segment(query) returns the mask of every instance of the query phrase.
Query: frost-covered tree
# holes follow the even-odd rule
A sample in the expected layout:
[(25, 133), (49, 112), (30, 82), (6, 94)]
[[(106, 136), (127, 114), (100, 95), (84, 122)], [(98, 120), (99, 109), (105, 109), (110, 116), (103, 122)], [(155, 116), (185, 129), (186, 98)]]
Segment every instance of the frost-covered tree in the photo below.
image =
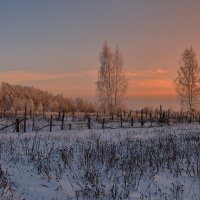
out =
[[(16, 111), (24, 111), (25, 106), (27, 110), (38, 111), (51, 111), (55, 112), (62, 111), (73, 111), (77, 110), (76, 106), (73, 99), (71, 99), (67, 98), (60, 94), (61, 95), (54, 95), (45, 91), (40, 90), (36, 88), (32, 87), (16, 85), (12, 85), (8, 83), (3, 82), (0, 87), (0, 110), (7, 109), (5, 110)], [(85, 109), (85, 105), (88, 105), (89, 102), (85, 101), (84, 102), (83, 108)]]
[(99, 57), (100, 65), (100, 66), (98, 74), (97, 88), (97, 92), (98, 98), (101, 108), (103, 108), (110, 111), (112, 110), (113, 103), (112, 94), (113, 89), (112, 86), (112, 81), (111, 77), (112, 77), (114, 71), (113, 68), (113, 55), (111, 50), (107, 43), (105, 42), (103, 46), (102, 52), (100, 54), (100, 59)]
[(177, 72), (177, 77), (175, 80), (176, 89), (178, 98), (183, 108), (184, 109), (190, 112), (190, 113), (198, 107), (200, 94), (200, 68), (198, 64), (194, 50), (192, 48), (186, 48), (184, 52), (182, 53), (180, 61), (180, 66)]
[(118, 48), (116, 50), (114, 54), (111, 49), (106, 42), (105, 42), (102, 49), (99, 60), (100, 62), (100, 66), (98, 74), (98, 81), (96, 82), (97, 88), (97, 94), (100, 105), (101, 108), (108, 111), (108, 112), (112, 112), (120, 108), (123, 103), (123, 99), (125, 95), (127, 88), (128, 83), (125, 72), (123, 68), (123, 61), (122, 56)]
[(113, 85), (114, 91), (113, 89), (114, 106), (115, 110), (120, 108), (122, 106), (124, 98), (125, 95), (128, 87), (128, 81), (125, 72), (123, 68), (123, 59), (121, 54), (118, 48), (117, 47), (115, 53), (113, 56), (113, 65), (114, 74), (113, 81)]

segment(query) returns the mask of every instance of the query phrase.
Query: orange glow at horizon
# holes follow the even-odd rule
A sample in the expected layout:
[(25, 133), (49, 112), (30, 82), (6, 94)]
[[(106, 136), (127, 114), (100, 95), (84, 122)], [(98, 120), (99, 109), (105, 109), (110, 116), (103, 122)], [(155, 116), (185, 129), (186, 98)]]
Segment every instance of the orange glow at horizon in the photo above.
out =
[(150, 96), (175, 96), (176, 94), (171, 80), (163, 80), (157, 79), (159, 80), (154, 79), (156, 80), (147, 80), (143, 81), (139, 80), (135, 81), (130, 81), (129, 83), (129, 87), (128, 96), (134, 97), (135, 96), (147, 97)]
[(172, 73), (171, 72), (164, 69), (153, 69), (151, 70), (139, 70), (135, 72), (127, 72), (127, 74), (129, 81), (128, 93), (127, 96), (130, 97), (153, 97), (153, 96), (157, 97), (162, 96), (176, 96), (175, 87), (174, 89), (173, 80), (174, 78)]
[[(61, 93), (68, 97), (90, 97), (95, 96), (96, 87), (95, 82), (98, 77), (98, 72), (95, 70), (87, 70), (89, 71), (69, 72), (52, 72), (46, 73), (35, 71), (12, 71), (4, 72), (0, 73), (0, 81), (7, 82), (13, 84), (19, 84), (32, 86), (57, 94)], [(128, 86), (127, 97), (149, 97), (170, 96), (175, 96), (176, 94), (174, 87), (172, 82), (173, 78), (170, 73), (166, 70), (162, 69), (153, 69), (151, 70), (147, 70), (127, 71), (127, 76), (129, 81)]]

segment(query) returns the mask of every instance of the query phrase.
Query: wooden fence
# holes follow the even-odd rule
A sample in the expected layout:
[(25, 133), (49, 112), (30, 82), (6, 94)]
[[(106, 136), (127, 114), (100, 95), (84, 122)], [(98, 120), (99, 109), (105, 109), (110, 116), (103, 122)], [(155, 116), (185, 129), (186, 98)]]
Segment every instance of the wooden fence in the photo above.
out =
[(189, 114), (181, 112), (179, 113), (170, 113), (169, 110), (164, 111), (160, 105), (160, 110), (156, 112), (148, 112), (142, 109), (141, 111), (133, 111), (114, 114), (114, 113), (109, 114), (109, 115), (105, 113), (101, 114), (99, 112), (90, 114), (84, 113), (79, 114), (73, 113), (68, 113), (64, 111), (63, 112), (55, 113), (36, 114), (31, 111), (27, 112), (27, 109), (25, 108), (23, 113), (9, 113), (4, 110), (0, 115), (1, 120), (7, 120), (7, 124), (0, 124), (0, 132), (21, 132), (34, 131), (38, 132), (43, 130), (51, 132), (55, 130), (59, 130), (86, 129), (105, 129), (128, 128), (140, 128), (138, 127), (147, 128), (168, 125), (172, 123), (187, 123), (198, 122), (200, 125), (200, 114), (198, 115), (197, 113), (188, 115)]

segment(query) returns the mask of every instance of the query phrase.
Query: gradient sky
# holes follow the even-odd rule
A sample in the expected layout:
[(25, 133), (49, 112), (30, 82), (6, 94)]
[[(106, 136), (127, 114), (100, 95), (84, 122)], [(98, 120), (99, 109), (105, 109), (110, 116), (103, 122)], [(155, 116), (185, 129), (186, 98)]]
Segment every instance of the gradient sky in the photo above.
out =
[(99, 66), (99, 62), (98, 57), (105, 39), (112, 48), (119, 47), (124, 59), (124, 64), (129, 80), (129, 86), (127, 100), (132, 107), (161, 104), (167, 107), (171, 106), (174, 107), (176, 103), (176, 95), (171, 81), (175, 78), (178, 67), (178, 62), (181, 54), (185, 48), (192, 46), (198, 58), (200, 57), (200, 0), (175, 0), (171, 1), (151, 0), (103, 0), (99, 1), (95, 0), (34, 0), (30, 1), (24, 0), (15, 1), (7, 0), (2, 0), (0, 3), (0, 80), (16, 84), (29, 85), (53, 92), (55, 94), (62, 93), (67, 97), (74, 97), (78, 96), (92, 98), (95, 93), (95, 83)]

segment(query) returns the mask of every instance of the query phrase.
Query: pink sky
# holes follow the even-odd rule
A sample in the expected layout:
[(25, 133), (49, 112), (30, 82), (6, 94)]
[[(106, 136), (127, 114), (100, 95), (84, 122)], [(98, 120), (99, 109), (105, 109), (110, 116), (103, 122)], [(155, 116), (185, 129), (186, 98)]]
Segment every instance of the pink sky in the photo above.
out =
[(199, 24), (200, 14), (200, 1), (196, 0), (176, 0), (170, 1), (150, 0), (152, 1), (142, 0), (135, 1), (131, 0), (116, 0), (94, 1), (90, 0), (78, 1), (57, 1), (53, 0), (43, 1), (0, 1), (0, 23), (1, 27), (0, 42), (0, 80), (10, 83), (33, 86), (57, 94), (62, 93), (67, 97), (77, 97), (94, 98), (96, 89), (95, 85), (99, 64), (98, 57), (105, 39), (113, 50), (118, 46), (124, 59), (124, 65), (129, 81), (127, 100), (132, 107), (151, 105), (156, 106), (160, 104), (167, 107), (173, 106), (177, 106), (176, 96), (172, 82), (175, 78), (181, 53), (187, 48), (192, 46), (198, 58), (200, 57), (200, 28)]
[[(13, 84), (17, 84), (33, 86), (57, 94), (61, 93), (68, 97), (78, 97), (91, 98), (95, 96), (95, 92), (96, 88), (95, 83), (97, 80), (98, 74), (97, 70), (87, 70), (75, 72), (54, 72), (52, 71), (47, 73), (43, 72), (27, 70), (23, 71), (19, 70), (17, 71), (8, 71), (0, 73), (0, 80)], [(172, 81), (174, 77), (173, 76), (172, 72), (165, 69), (154, 69), (150, 70), (140, 70), (130, 71), (126, 70), (126, 72), (129, 82), (127, 97), (129, 100), (135, 98), (140, 99), (153, 98), (158, 99), (161, 97), (175, 97), (176, 95)], [(129, 103), (131, 106), (139, 104), (135, 101), (133, 104)]]

